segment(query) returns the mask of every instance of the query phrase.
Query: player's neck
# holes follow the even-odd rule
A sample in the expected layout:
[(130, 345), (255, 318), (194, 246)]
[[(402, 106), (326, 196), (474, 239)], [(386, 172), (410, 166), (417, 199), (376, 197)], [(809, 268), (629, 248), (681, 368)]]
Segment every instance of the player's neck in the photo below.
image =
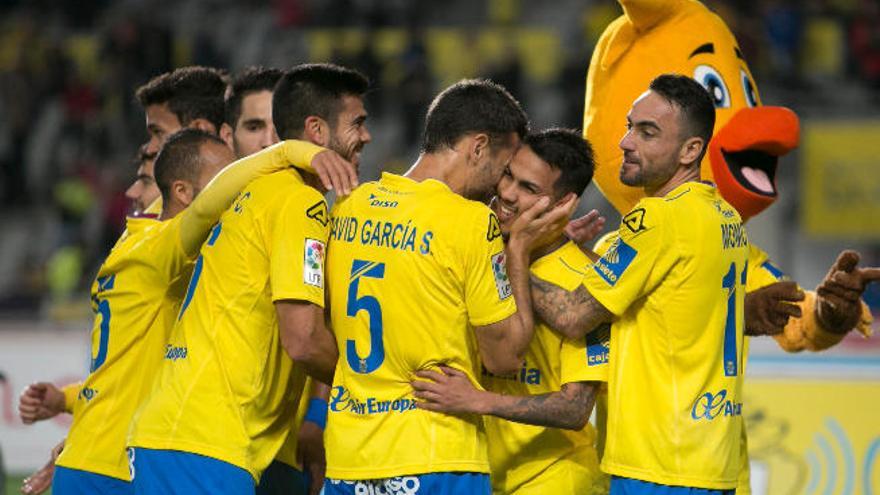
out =
[(414, 164), (403, 176), (417, 182), (421, 182), (430, 179), (436, 180), (446, 184), (454, 193), (461, 194), (466, 190), (466, 184), (459, 172), (460, 167), (455, 163), (456, 155), (450, 152), (443, 151), (434, 153), (422, 153)]
[(661, 185), (655, 188), (647, 187), (644, 188), (647, 197), (663, 197), (678, 187), (688, 182), (696, 182), (700, 181), (700, 166), (692, 167), (682, 167), (678, 168), (672, 177), (667, 181)]
[(173, 218), (186, 208), (176, 201), (171, 200), (163, 203), (163, 207), (161, 212), (158, 218), (161, 222)]

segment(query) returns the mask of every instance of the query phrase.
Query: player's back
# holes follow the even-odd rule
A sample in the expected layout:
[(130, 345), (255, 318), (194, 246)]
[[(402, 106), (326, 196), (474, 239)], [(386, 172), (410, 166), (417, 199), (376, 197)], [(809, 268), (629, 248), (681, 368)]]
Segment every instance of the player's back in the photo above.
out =
[(444, 184), (433, 179), (420, 182), (387, 173), (379, 181), (365, 184), (333, 208), (327, 275), (332, 325), (340, 352), (329, 403), (327, 435), (328, 477), (340, 479), (371, 479), (422, 473), (464, 471), (488, 473), (484, 428), (478, 416), (464, 418), (416, 409), (410, 383), (416, 371), (444, 364), (460, 369), (474, 380), (480, 368), (477, 346), (472, 327), (499, 322), (516, 312), (504, 266), (503, 246), (496, 218), (486, 206), (455, 194)]
[(326, 238), (327, 210), (323, 197), (315, 190), (305, 185), (297, 172), (290, 169), (254, 180), (220, 219), (203, 246), (170, 342), (160, 382), (135, 425), (129, 445), (155, 449), (181, 450), (216, 458), (248, 470), (255, 478), (267, 466), (287, 436), (305, 378), (303, 370), (288, 357), (280, 341), (274, 302), (283, 299), (302, 300), (323, 306), (323, 279), (311, 284), (306, 280), (316, 271), (304, 266), (308, 250), (320, 244), (320, 251)]
[(612, 326), (609, 386), (608, 438), (602, 463), (603, 470), (618, 475), (664, 484), (711, 488), (733, 488), (736, 484), (742, 423), (742, 379), (743, 303), (748, 241), (738, 213), (718, 195), (713, 186), (689, 181), (662, 198), (645, 198), (622, 221), (619, 238), (588, 275), (585, 285), (597, 299), (618, 316)]
[(176, 313), (180, 306), (193, 263), (180, 247), (180, 217), (164, 221), (144, 217), (127, 219), (128, 234), (116, 244), (100, 268), (90, 292), (95, 317), (91, 337), (92, 357), (90, 374), (83, 382), (74, 407), (74, 421), (57, 465), (128, 480), (129, 474), (125, 443), (130, 421), (138, 404), (148, 395), (161, 364), (162, 349), (171, 331)]

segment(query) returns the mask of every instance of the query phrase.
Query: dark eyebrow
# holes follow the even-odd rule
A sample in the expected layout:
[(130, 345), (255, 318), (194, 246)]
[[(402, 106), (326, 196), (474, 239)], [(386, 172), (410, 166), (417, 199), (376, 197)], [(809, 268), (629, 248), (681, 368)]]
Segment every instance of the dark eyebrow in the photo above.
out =
[(708, 53), (713, 54), (715, 53), (714, 44), (710, 42), (699, 46), (690, 54), (688, 58), (691, 58), (699, 54)]
[(741, 51), (738, 47), (734, 47), (735, 55), (741, 60), (745, 60)]
[(264, 125), (265, 127), (266, 122), (264, 119), (258, 118), (253, 118), (251, 119), (245, 120), (245, 121), (241, 123), (241, 125), (256, 124)]

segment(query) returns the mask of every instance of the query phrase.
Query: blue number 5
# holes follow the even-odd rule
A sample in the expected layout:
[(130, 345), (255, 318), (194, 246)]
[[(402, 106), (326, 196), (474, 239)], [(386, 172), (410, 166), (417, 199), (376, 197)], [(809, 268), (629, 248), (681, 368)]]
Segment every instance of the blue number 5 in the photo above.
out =
[[(722, 281), (722, 288), (728, 290), (726, 322), (725, 323), (723, 349), (723, 364), (725, 376), (737, 376), (739, 367), (738, 365), (736, 312), (737, 287), (736, 280), (736, 263), (731, 263), (728, 273), (724, 277)], [(744, 285), (746, 281), (746, 273), (745, 266), (741, 276), (740, 286)]]
[[(96, 297), (92, 297), (95, 304), (95, 311), (101, 319), (99, 331), (99, 339), (98, 350), (95, 357), (91, 360), (90, 372), (96, 371), (105, 361), (108, 353), (111, 313), (109, 301)], [(115, 281), (115, 274), (107, 276), (99, 277), (97, 281), (98, 283), (98, 293), (108, 290), (113, 289)]]
[[(204, 261), (203, 255), (200, 254), (195, 264), (191, 278), (178, 318), (179, 321), (188, 307), (194, 295), (194, 293), (199, 281), (203, 267)], [(212, 230), (206, 244), (208, 246), (213, 246), (216, 242), (222, 230), (222, 223), (217, 223)]]
[(385, 264), (360, 260), (354, 260), (352, 265), (346, 311), (347, 316), (354, 317), (362, 310), (367, 311), (369, 317), (370, 351), (366, 358), (362, 358), (358, 355), (355, 341), (351, 339), (346, 340), (346, 358), (351, 369), (358, 373), (365, 374), (373, 372), (381, 366), (384, 361), (383, 330), (381, 306), (375, 297), (367, 295), (358, 298), (358, 291), (359, 283), (362, 277), (384, 279)]

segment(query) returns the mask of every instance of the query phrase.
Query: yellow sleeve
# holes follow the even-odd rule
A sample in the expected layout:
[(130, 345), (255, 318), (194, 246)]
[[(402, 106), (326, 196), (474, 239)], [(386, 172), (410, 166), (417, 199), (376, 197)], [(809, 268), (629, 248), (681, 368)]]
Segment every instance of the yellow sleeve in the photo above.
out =
[(299, 165), (310, 163), (314, 156), (325, 149), (305, 141), (287, 140), (232, 163), (217, 175), (196, 198), (190, 206), (184, 210), (180, 236), (182, 246), (185, 252), (191, 256), (195, 256), (213, 226), (222, 214), (232, 203), (243, 188), (256, 178), (287, 168), (292, 164)]
[(586, 381), (608, 382), (608, 373), (610, 330), (610, 324), (603, 324), (596, 330), (587, 334), (585, 338), (575, 340), (563, 339), (561, 347), (560, 355), (561, 369), (561, 384)]
[(746, 292), (751, 292), (762, 288), (774, 283), (788, 279), (784, 272), (772, 262), (766, 252), (753, 244), (749, 245), (749, 256), (747, 268), (746, 288)]
[[(677, 259), (675, 250), (671, 244), (671, 231), (663, 204), (655, 201), (649, 202), (642, 201), (622, 219), (619, 230), (619, 237), (585, 275), (583, 283), (592, 296), (608, 310), (619, 317), (628, 307), (640, 298), (649, 293), (657, 286)], [(640, 216), (640, 222), (626, 222), (631, 215)], [(628, 225), (639, 225), (635, 230)]]
[[(326, 247), (329, 234), (329, 219), (326, 202), (317, 190), (307, 186), (302, 186), (301, 190), (291, 191), (286, 201), (269, 215), (267, 225), (266, 241), (269, 254), (270, 272), (270, 287), (272, 300), (295, 300), (306, 301), (324, 308), (324, 271), (326, 255)], [(322, 215), (312, 214), (318, 210), (324, 210)]]
[(77, 381), (76, 383), (72, 383), (62, 387), (62, 391), (64, 395), (65, 403), (65, 411), (72, 414), (79, 392), (83, 383)]
[(506, 268), (506, 255), (497, 217), (487, 207), (481, 207), (478, 218), (469, 223), (474, 227), (467, 234), (462, 236), (461, 243), (465, 246), (464, 297), (470, 324), (474, 326), (486, 326), (503, 320), (516, 313), (516, 306)]

